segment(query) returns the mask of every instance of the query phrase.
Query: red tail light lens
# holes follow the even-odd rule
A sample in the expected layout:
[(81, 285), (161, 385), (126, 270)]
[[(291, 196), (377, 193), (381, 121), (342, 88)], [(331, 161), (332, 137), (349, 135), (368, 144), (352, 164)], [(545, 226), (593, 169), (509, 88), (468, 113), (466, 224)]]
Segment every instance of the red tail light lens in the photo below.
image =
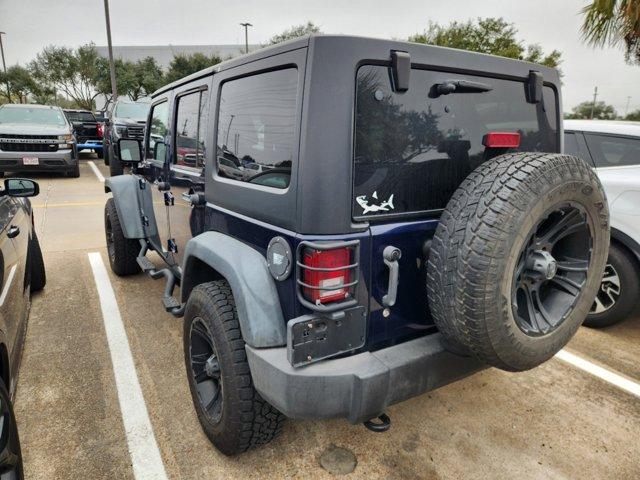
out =
[(98, 123), (97, 126), (97, 134), (98, 138), (103, 138), (104, 130), (104, 126), (102, 123)]
[(322, 251), (310, 249), (304, 251), (302, 262), (306, 268), (303, 271), (303, 283), (315, 288), (304, 288), (304, 296), (314, 304), (323, 304), (335, 301), (341, 301), (348, 297), (350, 287), (343, 287), (350, 282), (350, 271), (348, 267), (351, 263), (351, 248), (338, 248), (340, 249), (326, 250)]
[(520, 134), (516, 132), (490, 132), (484, 135), (482, 143), (485, 147), (490, 148), (515, 148), (519, 147), (520, 143)]

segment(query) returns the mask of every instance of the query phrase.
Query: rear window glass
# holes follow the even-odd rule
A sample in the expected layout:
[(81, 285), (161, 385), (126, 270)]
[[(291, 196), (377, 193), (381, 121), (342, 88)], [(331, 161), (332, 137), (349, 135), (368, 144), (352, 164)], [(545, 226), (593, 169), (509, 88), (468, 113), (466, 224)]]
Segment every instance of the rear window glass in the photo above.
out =
[(564, 138), (564, 153), (575, 156), (579, 156), (579, 151), (576, 136), (574, 133), (565, 133)]
[[(363, 66), (358, 70), (355, 136), (354, 198), (353, 209), (355, 216), (366, 216), (415, 212), (442, 209), (464, 178), (485, 160), (482, 138), (489, 131), (520, 132), (521, 138), (519, 151), (558, 151), (556, 95), (553, 89), (544, 86), (543, 95), (544, 101), (539, 104), (526, 103), (524, 82), (424, 70), (411, 70), (410, 89), (403, 94), (391, 91), (389, 69), (383, 66)], [(433, 95), (433, 86), (448, 80), (464, 80), (483, 83), (491, 87), (491, 91), (456, 93), (445, 95)]]
[(624, 137), (620, 137), (585, 133), (585, 138), (590, 152), (594, 160), (596, 167), (608, 167), (640, 165), (640, 139)]
[(295, 67), (232, 80), (223, 84), (220, 97), (217, 139), (217, 163), (219, 176), (248, 183), (276, 188), (287, 188), (290, 182), (291, 170), (296, 144), (295, 130), (298, 75)]
[(70, 122), (96, 122), (95, 118), (93, 114), (89, 112), (64, 112)]

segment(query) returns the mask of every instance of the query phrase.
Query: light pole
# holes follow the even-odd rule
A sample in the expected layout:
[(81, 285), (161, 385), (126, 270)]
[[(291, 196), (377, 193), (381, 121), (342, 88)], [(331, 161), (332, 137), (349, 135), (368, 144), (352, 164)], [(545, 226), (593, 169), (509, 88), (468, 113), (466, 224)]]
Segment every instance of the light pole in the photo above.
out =
[(248, 27), (253, 26), (251, 23), (246, 22), (244, 23), (240, 23), (240, 25), (244, 27), (245, 31), (245, 53), (248, 53), (249, 51), (248, 40)]
[(110, 75), (112, 91), (113, 101), (116, 102), (118, 97), (116, 81), (115, 68), (113, 57), (112, 45), (110, 23), (110, 18), (109, 11), (108, 0), (104, 0), (104, 4), (106, 25), (107, 34), (108, 50), (110, 70)]
[(10, 104), (11, 102), (10, 89), (9, 84), (9, 80), (7, 76), (7, 72), (6, 67), (4, 52), (2, 40), (2, 35), (7, 34), (4, 32), (0, 32), (0, 49), (2, 60), (7, 90), (7, 99)]

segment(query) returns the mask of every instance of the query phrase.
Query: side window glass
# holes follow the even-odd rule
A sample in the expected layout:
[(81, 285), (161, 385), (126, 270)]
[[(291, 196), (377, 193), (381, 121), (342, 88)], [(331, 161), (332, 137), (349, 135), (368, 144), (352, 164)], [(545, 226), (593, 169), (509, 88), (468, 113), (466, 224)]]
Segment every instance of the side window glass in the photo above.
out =
[(217, 146), (217, 163), (219, 176), (245, 182), (276, 188), (287, 188), (290, 182), (292, 164), (297, 143), (295, 132), (298, 75), (295, 67), (232, 80), (222, 85), (218, 117)]
[(640, 165), (640, 139), (611, 136), (585, 133), (585, 137), (587, 145), (597, 167), (612, 167), (621, 166)]
[(166, 137), (168, 130), (168, 102), (163, 102), (152, 107), (152, 113), (151, 122), (147, 139), (146, 159), (151, 161), (164, 162), (166, 157)]
[(579, 150), (575, 133), (565, 133), (564, 138), (564, 153), (575, 156), (579, 156)]
[(178, 98), (178, 104), (175, 133), (176, 137), (175, 143), (176, 147), (175, 163), (184, 168), (195, 171), (202, 172), (206, 156), (206, 138), (207, 116), (204, 110), (206, 106), (208, 97), (208, 92), (204, 91), (199, 91)]

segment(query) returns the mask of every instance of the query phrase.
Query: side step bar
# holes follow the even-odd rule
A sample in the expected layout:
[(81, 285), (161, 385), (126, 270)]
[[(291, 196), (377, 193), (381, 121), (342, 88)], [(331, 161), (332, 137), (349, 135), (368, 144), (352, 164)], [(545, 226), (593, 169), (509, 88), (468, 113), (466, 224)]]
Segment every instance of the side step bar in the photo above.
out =
[(153, 278), (158, 279), (164, 277), (166, 280), (165, 287), (162, 299), (163, 304), (166, 311), (177, 317), (183, 316), (186, 305), (182, 305), (173, 295), (173, 291), (176, 283), (176, 278), (174, 273), (168, 268), (156, 269), (155, 265), (145, 256), (148, 250), (148, 244), (144, 239), (140, 239), (141, 249), (136, 259), (137, 262), (143, 271)]

